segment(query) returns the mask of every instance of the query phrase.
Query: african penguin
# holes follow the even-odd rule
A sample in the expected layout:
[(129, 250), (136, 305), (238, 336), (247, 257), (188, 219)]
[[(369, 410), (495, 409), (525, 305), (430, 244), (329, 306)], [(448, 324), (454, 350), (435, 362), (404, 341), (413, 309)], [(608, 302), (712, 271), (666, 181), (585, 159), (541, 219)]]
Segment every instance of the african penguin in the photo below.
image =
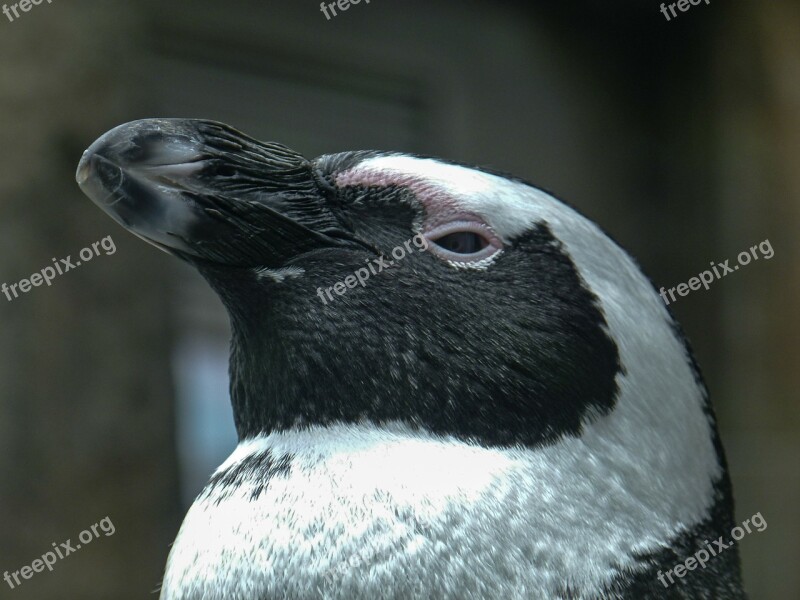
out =
[[(76, 175), (82, 190), (101, 208), (132, 233), (194, 265), (222, 299), (231, 319), (230, 393), (240, 444), (191, 506), (170, 553), (161, 590), (161, 600), (365, 599), (744, 598), (735, 545), (666, 587), (658, 577), (733, 527), (733, 500), (725, 460), (706, 390), (677, 324), (633, 259), (588, 219), (544, 191), (514, 178), (441, 160), (393, 152), (361, 151), (322, 156), (310, 161), (279, 143), (262, 143), (218, 122), (184, 119), (148, 119), (122, 125), (103, 135), (83, 155)], [(363, 284), (336, 285), (366, 266), (372, 270)]]

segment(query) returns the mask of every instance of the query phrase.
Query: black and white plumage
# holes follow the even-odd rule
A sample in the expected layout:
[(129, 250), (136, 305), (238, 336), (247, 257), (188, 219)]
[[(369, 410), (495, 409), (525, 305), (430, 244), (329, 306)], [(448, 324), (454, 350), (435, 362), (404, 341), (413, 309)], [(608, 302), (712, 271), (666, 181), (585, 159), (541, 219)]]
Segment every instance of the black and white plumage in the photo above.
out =
[[(76, 175), (83, 190), (112, 217), (135, 234), (195, 265), (222, 299), (232, 320), (231, 395), (240, 443), (190, 509), (171, 551), (161, 592), (162, 600), (480, 598), (743, 598), (737, 549), (732, 547), (666, 589), (656, 577), (732, 528), (732, 496), (724, 458), (706, 391), (684, 340), (656, 291), (631, 258), (593, 223), (550, 195), (522, 181), (465, 166), (398, 153), (350, 152), (308, 160), (281, 145), (259, 143), (222, 124), (198, 120), (156, 119), (123, 124), (100, 138), (85, 153)], [(326, 304), (317, 293), (419, 234), (428, 239), (428, 251), (415, 252)], [(467, 254), (447, 250), (453, 232), (467, 241)]]

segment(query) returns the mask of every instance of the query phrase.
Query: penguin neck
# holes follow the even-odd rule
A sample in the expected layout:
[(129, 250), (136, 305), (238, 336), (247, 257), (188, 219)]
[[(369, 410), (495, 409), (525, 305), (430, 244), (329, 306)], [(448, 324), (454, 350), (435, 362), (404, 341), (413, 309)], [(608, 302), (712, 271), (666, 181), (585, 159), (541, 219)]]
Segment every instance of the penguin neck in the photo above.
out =
[(240, 441), (282, 430), (286, 422), (294, 419), (297, 424), (302, 423), (301, 413), (291, 414), (292, 403), (288, 397), (293, 386), (291, 367), (264, 343), (234, 327), (231, 345), (230, 368), (230, 393), (235, 425)]
[(367, 397), (369, 393), (356, 389), (344, 393), (342, 382), (336, 381), (335, 370), (323, 370), (319, 361), (308, 356), (312, 354), (264, 323), (263, 327), (239, 326), (234, 322), (230, 361), (230, 391), (235, 425), (240, 440), (296, 428), (304, 428), (317, 425), (324, 426), (334, 422), (349, 423), (359, 420), (376, 421), (385, 418)]

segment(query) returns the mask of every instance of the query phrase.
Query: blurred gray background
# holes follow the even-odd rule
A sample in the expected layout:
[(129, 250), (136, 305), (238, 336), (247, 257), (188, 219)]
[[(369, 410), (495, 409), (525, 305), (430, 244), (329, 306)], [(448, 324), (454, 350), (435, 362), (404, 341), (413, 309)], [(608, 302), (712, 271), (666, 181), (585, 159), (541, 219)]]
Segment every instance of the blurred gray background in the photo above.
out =
[(635, 255), (657, 286), (671, 287), (767, 238), (775, 253), (673, 304), (707, 378), (730, 463), (740, 521), (760, 511), (769, 527), (740, 541), (745, 577), (752, 599), (800, 598), (800, 447), (799, 259), (800, 186), (800, 2), (705, 2), (667, 23), (654, 1), (505, 2), (372, 0), (326, 21), (316, 0), (57, 1), (36, 6), (12, 23), (0, 14), (0, 282), (11, 284), (111, 234), (117, 249), (11, 301), (0, 295), (0, 571), (15, 571), (108, 515), (116, 527), (115, 535), (99, 539), (13, 590), (0, 580), (1, 599), (128, 599), (152, 597), (185, 508), (235, 442), (227, 395), (227, 321), (219, 302), (192, 271), (122, 230), (85, 198), (73, 181), (79, 155), (97, 136), (119, 123), (142, 117), (204, 117), (227, 122), (258, 138), (281, 142), (307, 155), (366, 148), (418, 151), (513, 172), (566, 199), (600, 224)]

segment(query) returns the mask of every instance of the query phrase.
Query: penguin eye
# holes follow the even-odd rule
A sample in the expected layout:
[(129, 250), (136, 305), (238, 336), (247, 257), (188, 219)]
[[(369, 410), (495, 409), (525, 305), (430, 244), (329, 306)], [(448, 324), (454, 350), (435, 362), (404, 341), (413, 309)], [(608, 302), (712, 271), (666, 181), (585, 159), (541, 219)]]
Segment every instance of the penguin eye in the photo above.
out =
[(493, 255), (502, 249), (502, 243), (486, 224), (474, 221), (458, 221), (439, 226), (424, 234), (429, 243), (430, 249), (438, 256), (448, 261), (461, 264), (478, 262)]
[(454, 233), (448, 234), (436, 240), (436, 244), (447, 251), (459, 254), (474, 254), (489, 245), (489, 241), (475, 232), (469, 231), (460, 231)]

